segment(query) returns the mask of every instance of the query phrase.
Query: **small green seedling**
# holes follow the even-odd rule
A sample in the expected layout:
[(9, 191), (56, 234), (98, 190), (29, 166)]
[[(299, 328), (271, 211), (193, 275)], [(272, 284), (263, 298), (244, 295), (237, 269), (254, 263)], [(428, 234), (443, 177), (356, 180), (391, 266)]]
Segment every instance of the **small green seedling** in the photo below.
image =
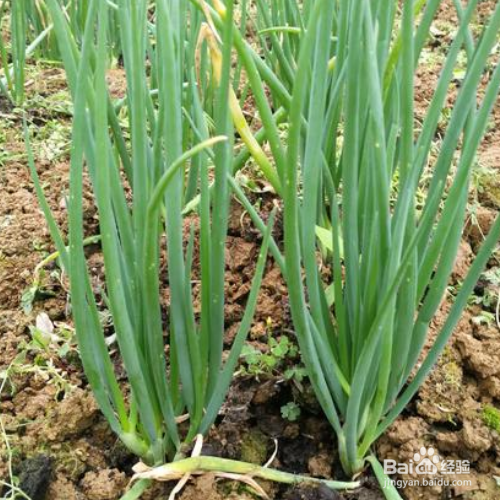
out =
[(295, 422), (299, 418), (301, 414), (301, 410), (299, 406), (294, 402), (290, 402), (285, 405), (281, 407), (281, 414), (283, 418), (291, 422)]
[(483, 421), (488, 428), (497, 432), (500, 432), (500, 411), (491, 405), (484, 405), (481, 416)]
[(44, 353), (50, 355), (56, 355), (61, 358), (66, 358), (71, 352), (76, 353), (76, 339), (74, 329), (68, 325), (60, 322), (56, 323), (52, 322), (46, 313), (40, 313), (36, 319), (36, 324), (29, 327), (30, 334), (32, 339), (28, 343), (24, 344), (27, 350)]
[[(242, 350), (241, 357), (244, 363), (241, 370), (241, 374), (252, 376), (257, 378), (260, 376), (272, 376), (282, 372), (284, 364), (287, 360), (296, 358), (298, 354), (297, 346), (286, 336), (284, 335), (278, 340), (273, 337), (269, 338), (266, 352), (263, 352), (249, 344), (245, 345)], [(305, 375), (305, 370), (299, 366), (294, 366), (285, 370), (284, 375), (286, 380), (294, 379), (301, 383)]]

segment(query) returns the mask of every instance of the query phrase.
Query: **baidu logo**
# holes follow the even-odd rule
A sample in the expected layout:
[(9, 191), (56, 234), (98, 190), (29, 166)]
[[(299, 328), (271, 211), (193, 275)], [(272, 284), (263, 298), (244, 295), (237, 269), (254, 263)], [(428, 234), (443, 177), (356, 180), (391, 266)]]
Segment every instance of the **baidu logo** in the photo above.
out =
[(415, 471), (417, 474), (428, 475), (436, 475), (439, 471), (439, 467), (441, 462), (439, 456), (432, 447), (428, 449), (426, 447), (422, 447), (419, 453), (414, 453), (414, 463), (418, 465), (415, 466)]
[(416, 474), (421, 475), (435, 475), (440, 472), (442, 463), (440, 457), (432, 447), (421, 447), (418, 452), (414, 453), (413, 458), (409, 460), (409, 463), (398, 463), (394, 460), (384, 460), (384, 472), (387, 474), (408, 474), (412, 475)]
[(382, 487), (386, 488), (390, 485), (403, 489), (407, 487), (418, 486), (436, 486), (434, 485), (446, 486), (471, 485), (471, 479), (464, 479), (464, 475), (470, 474), (470, 464), (468, 460), (443, 460), (433, 447), (421, 447), (419, 451), (413, 454), (413, 459), (410, 459), (408, 463), (399, 463), (394, 460), (383, 460), (383, 468), (386, 475), (399, 475), (400, 479), (394, 479), (386, 478), (386, 484)]

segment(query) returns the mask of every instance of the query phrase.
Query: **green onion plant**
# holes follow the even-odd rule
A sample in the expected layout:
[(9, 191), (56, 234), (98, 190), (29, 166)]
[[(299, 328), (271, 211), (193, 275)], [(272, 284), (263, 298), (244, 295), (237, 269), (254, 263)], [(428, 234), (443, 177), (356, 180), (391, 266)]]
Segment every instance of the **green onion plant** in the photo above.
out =
[(12, 2), (8, 7), (7, 0), (3, 0), (0, 6), (0, 28), (6, 14), (9, 13), (10, 23), (9, 27), (10, 37), (10, 41), (9, 45), (4, 41), (3, 34), (0, 32), (0, 59), (1, 63), (0, 78), (0, 93), (11, 100), (13, 103), (20, 104), (24, 99), (25, 71), (25, 67), (27, 36), (26, 30), (27, 17), (22, 2)]
[[(148, 43), (148, 2), (119, 1), (120, 26), (128, 91), (125, 124), (120, 124), (108, 94), (106, 80), (108, 3), (89, 1), (83, 44), (79, 50), (70, 24), (57, 0), (49, 0), (47, 4), (58, 40), (74, 102), (74, 114), (69, 205), (69, 248), (65, 246), (45, 203), (34, 169), (35, 181), (59, 251), (70, 278), (72, 307), (84, 368), (99, 405), (113, 429), (130, 449), (151, 465), (174, 459), (182, 451), (181, 444), (206, 431), (215, 419), (230, 381), (242, 344), (250, 326), (264, 265), (269, 234), (265, 238), (246, 312), (228, 359), (223, 363), (224, 315), (224, 258), (229, 198), (227, 172), (232, 150), (232, 133), (227, 111), (226, 96), (229, 85), (228, 54), (224, 56), (223, 82), (220, 87), (214, 137), (209, 137), (202, 110), (194, 104), (190, 116), (203, 140), (197, 142), (182, 136), (185, 129), (183, 106), (191, 94), (184, 84), (185, 68), (181, 63), (187, 55), (185, 9), (179, 4), (165, 0), (155, 1), (155, 46)], [(128, 377), (129, 389), (125, 395), (117, 381), (99, 318), (98, 298), (93, 290), (84, 252), (84, 233), (82, 205), (84, 164), (89, 175), (99, 215), (106, 284), (105, 299), (112, 314), (121, 356)], [(192, 288), (192, 270), (195, 235), (193, 228), (186, 240), (181, 212), (185, 190), (184, 167), (197, 156), (199, 160), (201, 197), (199, 223), (202, 311), (198, 322), (195, 317)], [(156, 59), (154, 65), (158, 87), (157, 98), (151, 94), (146, 54)], [(164, 278), (168, 280), (170, 303), (165, 321), (161, 295)], [(209, 199), (208, 184), (209, 173), (215, 177), (215, 196)], [(190, 415), (186, 431), (181, 430), (177, 422), (184, 413)], [(162, 271), (161, 262), (166, 254), (167, 271)], [(232, 36), (229, 23), (224, 36)]]
[[(25, 26), (26, 36), (29, 43), (42, 37), (39, 41), (33, 54), (33, 57), (47, 59), (55, 61), (60, 59), (56, 41), (49, 18), (46, 5), (44, 1), (34, 0), (25, 0), (18, 2), (11, 0), (12, 10), (14, 10), (14, 4), (18, 4), (18, 8), (23, 10), (26, 21)], [(66, 7), (69, 2), (65, 0), (61, 0), (61, 5)]]
[[(231, 376), (239, 346), (250, 326), (266, 253), (264, 244), (246, 314), (228, 362), (222, 363), (224, 328), (224, 250), (228, 213), (229, 193), (226, 172), (231, 156), (231, 131), (225, 96), (229, 73), (225, 71), (226, 85), (221, 85), (219, 113), (215, 120), (216, 136), (185, 148), (183, 134), (184, 69), (181, 64), (184, 57), (185, 10), (166, 0), (156, 2), (156, 45), (150, 54), (157, 59), (158, 98), (155, 103), (150, 93), (146, 64), (147, 3), (122, 0), (119, 7), (128, 91), (128, 121), (130, 145), (115, 140), (122, 132), (109, 100), (105, 76), (108, 44), (106, 27), (109, 9), (105, 2), (90, 1), (83, 46), (80, 52), (59, 3), (49, 0), (49, 6), (74, 97), (74, 114), (69, 211), (69, 252), (63, 246), (59, 249), (69, 271), (73, 312), (85, 369), (97, 399), (112, 427), (129, 447), (150, 463), (162, 463), (166, 457), (174, 458), (182, 442), (207, 429), (215, 418)], [(116, 380), (99, 320), (96, 297), (91, 287), (83, 249), (83, 169), (84, 159), (88, 169), (99, 214), (106, 279), (106, 293), (130, 387), (127, 404)], [(183, 167), (196, 155), (202, 156), (200, 220), (200, 245), (202, 314), (198, 325), (195, 319), (191, 286), (194, 239), (193, 230), (184, 247), (183, 200)], [(162, 273), (160, 267), (161, 255), (166, 252), (170, 302), (167, 324), (163, 322), (160, 295)], [(182, 437), (175, 419), (186, 411), (190, 417), (187, 435)], [(207, 190), (209, 170), (214, 171), (216, 196), (210, 201)], [(202, 131), (205, 126), (201, 111), (194, 110), (192, 119)], [(214, 148), (214, 169), (208, 159), (207, 150)], [(96, 17), (98, 21), (97, 45), (93, 42)], [(132, 192), (131, 207), (127, 202), (127, 188)], [(164, 330), (169, 332), (168, 348), (164, 341)], [(127, 182), (120, 179), (122, 166)], [(126, 166), (119, 161), (125, 156), (128, 160)], [(166, 249), (161, 240), (166, 235)]]
[[(460, 23), (445, 56), (438, 81), (422, 122), (416, 121), (414, 82), (421, 56), (442, 1), (327, 0), (258, 2), (257, 32), (263, 41), (259, 52), (238, 29), (234, 32), (234, 43), (263, 125), (254, 137), (267, 142), (284, 193), (285, 258), (279, 260), (288, 283), (292, 314), (301, 353), (318, 399), (337, 436), (341, 462), (346, 473), (353, 477), (370, 462), (379, 477), (384, 473), (372, 454), (373, 444), (398, 417), (432, 369), (455, 328), (469, 296), (500, 238), (500, 218), (495, 222), (456, 296), (446, 321), (424, 355), (429, 325), (442, 303), (459, 246), (466, 215), (469, 183), (477, 152), (500, 88), (500, 66), (492, 55), (500, 28), (500, 3), (476, 39), (471, 28), (479, 1), (453, 2)], [(431, 154), (441, 114), (451, 88), (456, 88), (456, 99), (436, 157)], [(223, 4), (215, 0), (211, 5), (191, 0), (221, 28), (228, 16)], [(333, 282), (324, 284), (318, 265), (319, 251), (326, 248), (322, 261), (332, 267)], [(458, 85), (453, 76), (458, 57), (463, 52), (466, 60), (465, 76)], [(288, 125), (284, 140), (278, 126), (283, 121)], [(389, 497), (397, 498), (397, 492), (386, 490)], [(429, 174), (431, 182), (421, 185)]]
[[(46, 1), (34, 0), (3, 0), (0, 4), (0, 26), (4, 19), (8, 18), (10, 22), (5, 27), (9, 37), (0, 36), (0, 93), (6, 97), (14, 104), (21, 105), (25, 99), (26, 61), (30, 58), (42, 59), (51, 62), (59, 62), (61, 57)], [(77, 45), (81, 46), (84, 28), (89, 10), (88, 1), (57, 0), (72, 29), (72, 34)], [(120, 40), (118, 26), (118, 6), (110, 0), (107, 1), (111, 11), (108, 17), (108, 52), (107, 56), (110, 60), (117, 61), (121, 54)]]
[[(428, 328), (445, 295), (465, 223), (469, 184), (475, 156), (500, 88), (500, 66), (496, 60), (490, 70), (490, 56), (500, 30), (500, 4), (476, 41), (469, 30), (478, 1), (472, 0), (464, 7), (455, 1), (459, 23), (455, 37), (447, 51), (441, 74), (422, 123), (416, 121), (414, 81), (419, 59), (441, 1), (411, 2), (359, 1), (354, 9), (351, 1), (330, 2), (319, 0), (311, 2), (298, 58), (289, 111), (289, 134), (282, 174), (284, 187), (285, 251), (291, 309), (303, 357), (318, 398), (338, 438), (340, 457), (345, 471), (352, 476), (362, 470), (377, 438), (391, 425), (412, 398), (436, 362), (457, 323), (470, 295), (500, 236), (500, 217), (495, 223), (459, 291), (446, 321), (427, 352), (423, 354)], [(316, 260), (318, 247), (315, 226), (325, 213), (329, 216), (331, 251), (328, 261), (333, 271), (334, 306), (331, 310)], [(448, 91), (453, 84), (453, 69), (462, 50), (467, 56), (466, 74), (458, 89), (449, 124), (441, 140), (437, 158), (431, 157), (431, 148)], [(418, 203), (417, 193), (425, 169), (432, 175), (422, 203)], [(484, 93), (477, 92), (485, 76), (488, 80)]]

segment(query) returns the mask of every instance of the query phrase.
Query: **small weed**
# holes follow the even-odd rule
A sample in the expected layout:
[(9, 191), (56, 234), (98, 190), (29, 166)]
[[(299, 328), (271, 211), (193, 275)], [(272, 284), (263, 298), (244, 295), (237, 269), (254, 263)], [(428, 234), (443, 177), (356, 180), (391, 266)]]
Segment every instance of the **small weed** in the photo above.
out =
[[(25, 314), (28, 315), (33, 311), (33, 306), (36, 300), (55, 296), (55, 293), (43, 287), (42, 284), (45, 280), (47, 273), (43, 268), (38, 269), (30, 286), (23, 291), (21, 298), (21, 306)], [(50, 272), (50, 277), (60, 280), (60, 275), (59, 271)]]
[(493, 313), (486, 311), (481, 311), (481, 313), (476, 316), (472, 318), (472, 322), (476, 325), (478, 326), (483, 325), (490, 327), (495, 323), (495, 316)]
[[(298, 349), (296, 345), (292, 343), (287, 336), (281, 336), (279, 340), (270, 337), (268, 343), (268, 352), (264, 353), (250, 345), (243, 346), (242, 357), (244, 361), (244, 365), (241, 370), (242, 374), (252, 376), (258, 379), (261, 376), (271, 376), (281, 372), (286, 360), (295, 359), (298, 355)], [(307, 375), (305, 368), (299, 365), (294, 365), (285, 369), (283, 373), (284, 379), (292, 382), (298, 389), (301, 394), (303, 391), (302, 383)], [(301, 414), (300, 406), (295, 402), (291, 401), (281, 407), (281, 414), (283, 418), (291, 422), (297, 421)]]
[(293, 380), (299, 383), (301, 383), (307, 375), (307, 372), (305, 368), (300, 366), (295, 366), (293, 367), (288, 369), (284, 372), (284, 376), (286, 380)]
[(15, 394), (16, 388), (13, 381), (16, 376), (25, 377), (31, 375), (43, 380), (47, 384), (55, 385), (55, 398), (59, 399), (60, 395), (66, 394), (74, 388), (64, 370), (58, 366), (57, 360), (64, 359), (70, 362), (78, 359), (74, 330), (64, 323), (53, 324), (45, 313), (41, 313), (37, 318), (35, 325), (30, 326), (31, 339), (27, 341), (21, 341), (18, 346), (18, 354), (7, 369), (0, 372), (0, 381), (4, 389), (9, 381), (10, 394)]
[(291, 422), (295, 421), (299, 418), (301, 414), (301, 410), (299, 406), (294, 402), (290, 402), (285, 405), (281, 407), (281, 414), (283, 418)]
[(457, 387), (457, 388), (461, 386), (461, 382), (462, 374), (460, 367), (455, 361), (450, 361), (444, 365), (444, 373), (445, 383), (450, 386)]
[(60, 322), (53, 324), (46, 313), (42, 313), (37, 316), (36, 324), (29, 327), (32, 340), (23, 346), (28, 350), (39, 353), (54, 354), (61, 358), (67, 358), (71, 352), (76, 353), (76, 342), (74, 330), (66, 324)]
[(500, 432), (500, 411), (494, 407), (490, 405), (483, 406), (483, 408), (481, 417), (486, 426), (492, 430), (497, 431), (495, 432)]
[[(298, 354), (298, 349), (296, 345), (292, 343), (288, 337), (284, 335), (278, 340), (270, 336), (268, 343), (268, 351), (264, 353), (258, 349), (248, 344), (243, 347), (241, 356), (244, 362), (241, 372), (244, 375), (249, 375), (254, 377), (265, 376), (270, 376), (280, 371), (284, 362), (287, 358), (295, 358)], [(300, 382), (305, 377), (305, 370), (295, 366), (285, 371), (285, 377), (288, 381), (298, 376)]]

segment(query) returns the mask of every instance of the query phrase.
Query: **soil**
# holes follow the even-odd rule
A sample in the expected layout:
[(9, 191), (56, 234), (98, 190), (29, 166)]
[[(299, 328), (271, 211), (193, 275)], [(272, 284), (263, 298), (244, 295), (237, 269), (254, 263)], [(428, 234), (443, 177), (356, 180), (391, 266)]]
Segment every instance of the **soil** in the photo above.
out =
[[(33, 189), (21, 136), (22, 116), (5, 101), (0, 99), (0, 120), (4, 125), (0, 139), (0, 382), (5, 382), (0, 395), (1, 417), (5, 430), (0, 446), (0, 478), (10, 482), (9, 461), (22, 489), (34, 500), (116, 500), (127, 489), (135, 461), (110, 431), (88, 389), (71, 340), (65, 356), (43, 354), (32, 347), (30, 329), (45, 312), (53, 323), (72, 329), (65, 278), (55, 261), (46, 268), (32, 302), (26, 304), (26, 293), (33, 285), (35, 267), (54, 249)], [(495, 318), (499, 283), (485, 276), (475, 290), (476, 299), (463, 315), (455, 333), (434, 371), (398, 420), (376, 444), (377, 457), (408, 463), (422, 446), (433, 448), (442, 460), (469, 460), (471, 473), (447, 478), (471, 480), (471, 486), (408, 487), (400, 492), (407, 500), (456, 498), (480, 500), (500, 499), (497, 479), (500, 475), (500, 423), (486, 417), (485, 408), (500, 408), (500, 326)], [(307, 388), (302, 392), (282, 377), (284, 367), (257, 380), (243, 374), (235, 380), (217, 423), (205, 442), (203, 453), (264, 464), (277, 448), (277, 455), (271, 466), (291, 472), (343, 479), (333, 433)], [(65, 197), (68, 189), (67, 150), (61, 152), (53, 145), (69, 135), (69, 116), (64, 102), (68, 99), (62, 70), (39, 68), (28, 89), (31, 101), (28, 107), (38, 172), (57, 222), (66, 229)], [(453, 274), (452, 287), (460, 284), (500, 206), (500, 106), (496, 106), (486, 139), (480, 149), (478, 162), (485, 171), (471, 195), (471, 212)], [(241, 206), (234, 202), (227, 246), (226, 294), (226, 323), (228, 343), (237, 330), (249, 289), (261, 238)], [(293, 336), (285, 286), (276, 265), (269, 259), (249, 340), (254, 347), (266, 351), (269, 337)], [(382, 492), (369, 471), (360, 477), (362, 488), (349, 494), (308, 487), (294, 488), (273, 484), (262, 483), (270, 498), (277, 500), (383, 499)], [(208, 500), (255, 498), (241, 484), (218, 480), (208, 475), (192, 480), (178, 497), (183, 500), (199, 499), (201, 495)], [(439, 75), (440, 63), (438, 58), (423, 67), (416, 80), (418, 114), (425, 110)], [(441, 12), (430, 53), (436, 55), (448, 43), (456, 21), (445, 6)], [(282, 418), (281, 407), (291, 401), (303, 402), (301, 416), (293, 423)], [(86, 200), (86, 233), (96, 235), (98, 223), (90, 195)], [(125, 89), (122, 71), (116, 69), (108, 75), (114, 97), (122, 97)], [(433, 323), (427, 343), (431, 344), (451, 307), (446, 299)], [(96, 246), (87, 249), (95, 280), (102, 280), (102, 262)], [(167, 499), (172, 485), (155, 485), (143, 498)], [(275, 200), (266, 193), (262, 207), (263, 218)], [(498, 255), (490, 261), (490, 276), (500, 269)], [(496, 2), (483, 1), (480, 9), (484, 16)], [(451, 92), (447, 105), (452, 106), (457, 93)], [(401, 474), (398, 479), (409, 480), (417, 476)], [(279, 242), (281, 229), (278, 222), (275, 236)], [(49, 102), (41, 105), (37, 96)]]

